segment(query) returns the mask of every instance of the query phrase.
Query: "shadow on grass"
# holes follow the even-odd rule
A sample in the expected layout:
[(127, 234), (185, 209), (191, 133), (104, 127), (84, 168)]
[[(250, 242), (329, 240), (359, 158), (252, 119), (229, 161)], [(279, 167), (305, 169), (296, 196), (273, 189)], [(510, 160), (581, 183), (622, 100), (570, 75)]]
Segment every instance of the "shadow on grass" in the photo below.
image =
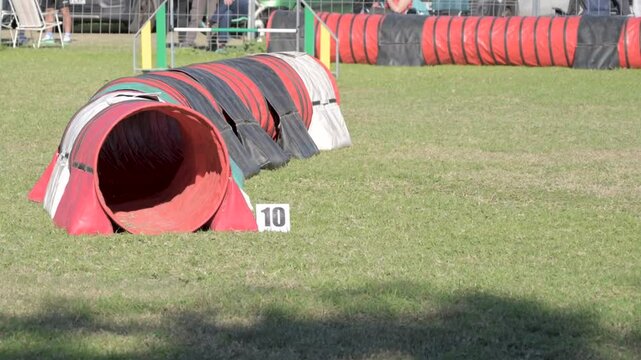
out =
[[(410, 283), (369, 285), (359, 289), (310, 292), (303, 295), (316, 294), (329, 315), (310, 315), (277, 303), (260, 307), (258, 314), (247, 316), (249, 321), (221, 321), (217, 311), (210, 309), (182, 311), (171, 311), (158, 307), (124, 303), (124, 307), (152, 315), (136, 318), (99, 306), (91, 306), (86, 300), (57, 298), (47, 301), (39, 311), (28, 317), (0, 315), (0, 359), (87, 358), (96, 359), (162, 358), (209, 359), (230, 358), (271, 359), (403, 358), (414, 359), (441, 358), (505, 359), (526, 358), (588, 359), (610, 357), (633, 357), (641, 352), (641, 338), (637, 332), (629, 334), (614, 334), (600, 327), (595, 315), (579, 309), (567, 310), (552, 309), (536, 301), (508, 298), (472, 291), (459, 294), (436, 294)], [(277, 299), (294, 290), (263, 289)]]

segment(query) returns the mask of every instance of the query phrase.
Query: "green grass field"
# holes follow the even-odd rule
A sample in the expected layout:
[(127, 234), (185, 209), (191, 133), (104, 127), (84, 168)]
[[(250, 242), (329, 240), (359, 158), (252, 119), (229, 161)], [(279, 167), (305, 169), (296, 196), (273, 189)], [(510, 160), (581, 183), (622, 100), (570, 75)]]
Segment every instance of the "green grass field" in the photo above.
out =
[[(315, 359), (641, 359), (641, 118), (638, 111), (641, 71), (584, 71), (571, 69), (455, 66), (400, 68), (353, 65), (341, 67), (342, 108), (355, 145), (351, 148), (327, 152), (276, 171), (264, 171), (245, 186), (254, 203), (286, 202), (292, 205), (292, 232), (251, 234), (201, 232), (181, 235), (145, 236), (72, 237), (54, 226), (41, 206), (28, 202), (25, 196), (51, 158), (68, 120), (105, 81), (132, 74), (128, 44), (122, 47), (71, 47), (67, 49), (0, 49), (0, 359), (160, 359), (164, 358)], [(183, 64), (213, 59), (211, 53), (183, 50), (176, 59)]]

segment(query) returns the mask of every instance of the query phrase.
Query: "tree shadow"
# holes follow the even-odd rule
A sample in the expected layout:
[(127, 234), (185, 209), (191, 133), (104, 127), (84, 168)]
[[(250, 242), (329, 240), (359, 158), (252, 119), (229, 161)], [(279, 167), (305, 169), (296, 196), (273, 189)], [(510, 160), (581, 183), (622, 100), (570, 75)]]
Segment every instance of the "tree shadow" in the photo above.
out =
[[(150, 320), (133, 320), (91, 305), (86, 300), (59, 298), (45, 302), (39, 311), (28, 317), (0, 315), (0, 359), (38, 358), (144, 359), (167, 358), (206, 359), (241, 358), (246, 359), (343, 359), (386, 358), (421, 359), (442, 358), (507, 359), (594, 359), (614, 356), (631, 357), (641, 352), (641, 332), (614, 334), (599, 325), (598, 317), (592, 312), (579, 309), (554, 309), (534, 300), (509, 298), (477, 291), (469, 291), (456, 294), (440, 294), (412, 283), (369, 284), (357, 289), (319, 291), (313, 292), (324, 307), (332, 310), (327, 314), (313, 315), (276, 301), (260, 307), (258, 313), (247, 315), (252, 321), (223, 321), (220, 313), (213, 308), (181, 311), (166, 311), (161, 307), (147, 306), (145, 311), (156, 315)], [(112, 339), (119, 336), (132, 338), (141, 343), (121, 351), (109, 349), (119, 346), (110, 342), (88, 345), (86, 339), (103, 335)], [(261, 289), (277, 298), (293, 290)], [(145, 308), (145, 304), (125, 303), (124, 308)]]

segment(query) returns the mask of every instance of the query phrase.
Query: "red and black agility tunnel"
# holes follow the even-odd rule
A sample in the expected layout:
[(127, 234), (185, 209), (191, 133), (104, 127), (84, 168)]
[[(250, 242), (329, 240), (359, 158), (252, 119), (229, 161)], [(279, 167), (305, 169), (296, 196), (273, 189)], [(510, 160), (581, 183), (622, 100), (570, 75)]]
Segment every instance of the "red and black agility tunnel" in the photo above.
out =
[(56, 224), (71, 234), (107, 234), (119, 229), (134, 233), (155, 234), (167, 232), (189, 232), (204, 228), (220, 230), (256, 230), (256, 224), (239, 188), (231, 179), (227, 151), (222, 136), (210, 121), (197, 112), (182, 106), (159, 102), (148, 95), (135, 95), (116, 92), (106, 94), (90, 102), (75, 115), (66, 130), (56, 155), (30, 194), (30, 200), (42, 202)]
[[(385, 65), (407, 65), (411, 66), (449, 64), (539, 66), (554, 66), (599, 69), (622, 67), (639, 67), (639, 22), (635, 18), (615, 17), (473, 17), (445, 16), (337, 14), (319, 13), (321, 17), (340, 39), (340, 60), (347, 63), (351, 62)], [(294, 50), (295, 38), (293, 34), (280, 34), (278, 38), (269, 37), (268, 52)], [(288, 12), (274, 12), (267, 27), (292, 27), (295, 22), (295, 16)], [(334, 43), (332, 39), (331, 58), (335, 59)]]
[[(208, 228), (215, 230), (257, 230), (249, 200), (238, 185), (243, 179), (233, 181), (230, 175), (240, 173), (229, 153), (229, 144), (251, 155), (252, 160), (259, 157), (247, 148), (247, 134), (258, 133), (268, 146), (277, 150), (285, 163), (291, 155), (302, 158), (314, 155), (318, 149), (308, 130), (315, 107), (311, 100), (310, 87), (318, 98), (318, 89), (306, 83), (313, 78), (326, 84), (318, 88), (336, 89), (336, 82), (315, 58), (299, 54), (289, 60), (262, 55), (145, 74), (116, 80), (104, 86), (70, 121), (57, 152), (29, 195), (30, 200), (42, 203), (56, 223), (72, 234), (109, 233), (120, 229), (134, 233), (154, 234), (168, 232), (182, 232)], [(329, 117), (316, 114), (315, 123), (330, 130), (327, 135), (338, 138), (338, 133), (330, 125)], [(336, 101), (326, 105), (328, 114), (339, 115)], [(245, 148), (234, 146), (241, 141)], [(274, 136), (282, 148), (277, 147)]]

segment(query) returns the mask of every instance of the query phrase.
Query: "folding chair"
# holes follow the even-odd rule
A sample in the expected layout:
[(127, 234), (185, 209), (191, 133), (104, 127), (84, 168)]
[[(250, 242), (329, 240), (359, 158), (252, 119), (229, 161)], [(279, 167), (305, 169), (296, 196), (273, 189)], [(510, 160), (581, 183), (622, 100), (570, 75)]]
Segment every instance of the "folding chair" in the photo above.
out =
[(3, 9), (2, 5), (2, 0), (0, 0), (0, 44), (2, 41), (2, 30), (7, 29), (11, 32), (11, 24), (13, 20), (13, 13), (7, 9)]
[(64, 47), (63, 36), (61, 29), (62, 21), (59, 20), (57, 10), (54, 14), (54, 22), (46, 22), (37, 0), (9, 0), (10, 5), (17, 25), (16, 28), (11, 31), (13, 46), (15, 49), (17, 42), (18, 34), (20, 30), (36, 31), (39, 33), (36, 47), (40, 47), (43, 32), (48, 29), (55, 27), (57, 27), (60, 38), (61, 46)]

